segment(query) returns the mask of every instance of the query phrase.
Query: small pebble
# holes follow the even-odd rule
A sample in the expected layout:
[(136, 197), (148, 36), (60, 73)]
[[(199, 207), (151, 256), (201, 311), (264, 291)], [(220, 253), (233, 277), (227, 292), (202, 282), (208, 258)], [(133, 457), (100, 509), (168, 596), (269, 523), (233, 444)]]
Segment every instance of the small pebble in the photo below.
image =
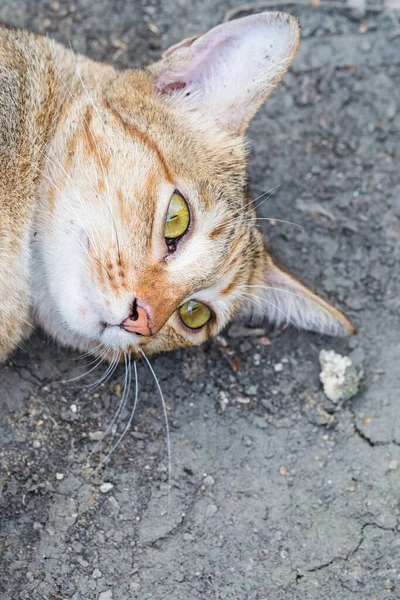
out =
[(389, 465), (389, 469), (392, 470), (396, 470), (398, 467), (398, 461), (394, 459), (390, 461)]
[(109, 482), (104, 482), (106, 483), (101, 484), (99, 488), (100, 492), (104, 494), (107, 493), (113, 489), (113, 484)]
[(221, 390), (219, 394), (220, 398), (220, 403), (224, 404), (226, 407), (229, 403), (229, 399), (227, 394), (225, 391)]
[(112, 592), (111, 590), (108, 590), (104, 592), (99, 593), (98, 600), (112, 600), (113, 597)]
[(62, 473), (56, 473), (56, 478), (59, 482), (60, 481), (64, 479), (64, 474)]
[(287, 468), (285, 466), (281, 466), (279, 470), (280, 474), (280, 475), (285, 476), (287, 475)]
[(102, 574), (100, 570), (98, 568), (94, 569), (94, 570), (92, 575), (93, 579), (97, 579), (101, 578)]
[(210, 475), (207, 475), (203, 480), (203, 485), (206, 487), (211, 487), (213, 486), (215, 482), (214, 478)]
[(249, 404), (250, 402), (250, 398), (246, 397), (240, 397), (236, 398), (236, 401), (241, 404)]
[(130, 588), (132, 592), (136, 592), (140, 591), (141, 587), (140, 583), (136, 582), (131, 582), (130, 584)]
[(280, 363), (275, 364), (274, 367), (275, 372), (281, 372), (283, 369), (283, 365), (280, 361)]
[(71, 404), (70, 409), (72, 412), (73, 413), (75, 414), (77, 411), (77, 405), (75, 404)]
[(208, 505), (205, 512), (205, 516), (206, 518), (210, 518), (215, 515), (218, 510), (217, 506), (213, 504), (209, 504), (211, 505)]
[(103, 439), (104, 433), (103, 431), (96, 431), (92, 432), (89, 432), (88, 436), (91, 441), (99, 441)]
[(254, 384), (247, 386), (245, 389), (245, 393), (249, 396), (253, 396), (257, 395), (258, 387), (260, 386)]
[(79, 556), (78, 555), (77, 561), (83, 568), (87, 568), (89, 566), (89, 562), (84, 559), (83, 557)]
[(38, 440), (34, 440), (32, 444), (33, 448), (37, 449), (41, 447), (41, 442)]
[(114, 514), (118, 514), (120, 508), (118, 503), (114, 496), (110, 496), (108, 499), (108, 505), (110, 509)]

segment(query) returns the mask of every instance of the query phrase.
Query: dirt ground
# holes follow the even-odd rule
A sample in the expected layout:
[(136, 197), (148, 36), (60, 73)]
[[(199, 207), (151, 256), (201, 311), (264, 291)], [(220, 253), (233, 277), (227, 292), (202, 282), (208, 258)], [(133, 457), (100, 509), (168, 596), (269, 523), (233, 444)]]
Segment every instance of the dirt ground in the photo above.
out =
[[(253, 149), (248, 170), (253, 197), (279, 184), (279, 189), (260, 208), (260, 216), (291, 221), (301, 226), (261, 221), (276, 255), (316, 290), (347, 313), (355, 322), (359, 332), (350, 340), (339, 340), (291, 330), (242, 332), (237, 324), (229, 328), (220, 340), (198, 349), (159, 356), (153, 363), (168, 403), (172, 450), (172, 493), (167, 512), (167, 459), (165, 426), (160, 401), (149, 371), (139, 364), (140, 402), (134, 425), (101, 474), (95, 471), (100, 455), (89, 456), (98, 435), (108, 427), (118, 405), (122, 371), (93, 393), (86, 393), (79, 383), (62, 383), (92, 367), (37, 334), (0, 369), (1, 494), (0, 503), (1, 600), (331, 600), (384, 600), (400, 598), (400, 36), (391, 36), (400, 26), (390, 11), (360, 13), (289, 5), (285, 8), (300, 17), (303, 35), (301, 49), (288, 76), (251, 125)], [(0, 21), (47, 34), (88, 55), (124, 66), (140, 65), (157, 58), (170, 44), (218, 24), (236, 1), (90, 1), (1, 0)], [(319, 383), (318, 353), (323, 347), (348, 354), (365, 374), (358, 396), (343, 404), (334, 405), (325, 398)], [(81, 384), (94, 382), (101, 371), (89, 373)], [(121, 432), (130, 414), (126, 409), (118, 426)]]

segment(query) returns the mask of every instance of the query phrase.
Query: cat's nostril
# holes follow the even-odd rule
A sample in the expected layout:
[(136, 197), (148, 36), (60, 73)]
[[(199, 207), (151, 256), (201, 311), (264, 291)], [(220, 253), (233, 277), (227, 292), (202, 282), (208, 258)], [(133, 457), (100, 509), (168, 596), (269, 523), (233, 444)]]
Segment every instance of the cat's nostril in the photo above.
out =
[(139, 319), (139, 315), (137, 307), (137, 300), (135, 299), (132, 305), (131, 313), (129, 318), (133, 320), (133, 321), (137, 321)]

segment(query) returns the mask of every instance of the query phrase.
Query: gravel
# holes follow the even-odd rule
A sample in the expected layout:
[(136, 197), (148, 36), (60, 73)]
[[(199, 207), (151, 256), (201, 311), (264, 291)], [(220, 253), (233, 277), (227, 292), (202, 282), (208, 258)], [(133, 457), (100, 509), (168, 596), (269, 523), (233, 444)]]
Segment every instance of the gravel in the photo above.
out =
[[(144, 366), (139, 364), (140, 400), (133, 428), (99, 474), (98, 466), (112, 443), (109, 435), (90, 456), (116, 412), (123, 376), (121, 369), (93, 394), (61, 382), (81, 374), (84, 361), (36, 333), (0, 370), (0, 511), (0, 600), (114, 600), (167, 598), (171, 600), (315, 600), (328, 597), (337, 600), (391, 600), (400, 596), (400, 401), (400, 213), (399, 168), (400, 129), (399, 96), (400, 37), (387, 39), (396, 27), (390, 12), (367, 12), (362, 17), (348, 10), (291, 6), (287, 7), (300, 17), (304, 39), (291, 71), (253, 122), (248, 133), (253, 141), (249, 167), (250, 190), (254, 198), (280, 184), (270, 199), (259, 207), (259, 215), (276, 221), (260, 221), (275, 254), (310, 286), (347, 313), (359, 330), (352, 340), (329, 339), (309, 333), (263, 327), (252, 333), (245, 323), (234, 324), (223, 337), (200, 348), (166, 354), (152, 360), (167, 401), (171, 428), (172, 470), (169, 482), (164, 419), (157, 391)], [(191, 0), (127, 2), (120, 0), (1, 1), (0, 20), (47, 34), (92, 56), (127, 68), (156, 59), (169, 45), (216, 25), (237, 2), (232, 0), (195, 2)], [(318, 354), (329, 347), (363, 367), (365, 374), (356, 397), (335, 406), (326, 399), (319, 381)], [(91, 385), (101, 373), (89, 373), (84, 382)], [(114, 488), (103, 494), (99, 488), (112, 480)], [(129, 406), (117, 432), (121, 432), (129, 415)], [(301, 228), (277, 220), (296, 222)]]

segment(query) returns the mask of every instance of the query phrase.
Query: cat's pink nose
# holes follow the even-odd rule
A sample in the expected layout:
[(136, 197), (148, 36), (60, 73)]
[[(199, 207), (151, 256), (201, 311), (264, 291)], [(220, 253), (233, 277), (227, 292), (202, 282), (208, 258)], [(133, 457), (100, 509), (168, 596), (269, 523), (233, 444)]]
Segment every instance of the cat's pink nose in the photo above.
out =
[(150, 324), (148, 315), (146, 311), (143, 307), (139, 306), (135, 306), (134, 310), (132, 315), (127, 318), (121, 323), (121, 327), (127, 331), (132, 333), (136, 333), (141, 335), (148, 336), (152, 333), (150, 328)]

